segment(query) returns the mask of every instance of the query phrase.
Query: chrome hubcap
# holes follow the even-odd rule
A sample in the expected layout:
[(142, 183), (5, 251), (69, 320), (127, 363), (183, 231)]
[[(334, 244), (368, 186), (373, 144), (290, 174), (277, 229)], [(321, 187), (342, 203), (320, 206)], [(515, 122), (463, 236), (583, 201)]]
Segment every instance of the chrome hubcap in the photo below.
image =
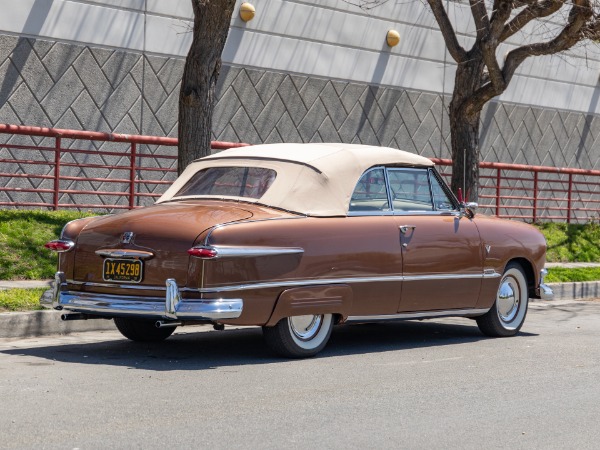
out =
[(511, 277), (507, 277), (502, 282), (499, 289), (497, 299), (497, 304), (498, 314), (501, 320), (505, 322), (510, 322), (515, 318), (519, 310), (520, 298), (520, 294), (517, 281)]
[(319, 315), (318, 316), (312, 315), (306, 315), (302, 316), (296, 316), (288, 318), (289, 325), (292, 332), (297, 338), (303, 341), (309, 341), (317, 335), (321, 327), (323, 316)]

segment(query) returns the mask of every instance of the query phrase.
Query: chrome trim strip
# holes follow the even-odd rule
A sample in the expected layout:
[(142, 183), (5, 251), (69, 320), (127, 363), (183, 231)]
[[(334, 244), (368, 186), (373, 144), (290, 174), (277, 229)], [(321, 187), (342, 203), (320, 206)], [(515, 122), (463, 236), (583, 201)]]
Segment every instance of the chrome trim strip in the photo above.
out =
[(145, 260), (150, 259), (155, 256), (152, 252), (138, 250), (120, 249), (101, 249), (95, 251), (95, 254), (99, 256), (111, 258), (123, 258), (128, 259), (128, 258)]
[[(157, 286), (146, 286), (140, 285), (108, 283), (88, 282), (84, 282), (72, 280), (67, 280), (63, 285), (67, 284), (79, 286), (100, 287), (137, 290), (160, 291), (164, 291), (167, 289), (165, 287)], [(196, 290), (194, 289), (181, 289), (182, 291), (187, 290)]]
[(214, 259), (234, 257), (251, 257), (272, 256), (294, 254), (300, 254), (304, 253), (304, 249), (297, 247), (281, 247), (259, 246), (220, 246), (217, 245), (213, 246), (197, 246), (193, 248), (205, 248), (215, 250), (217, 254), (215, 257), (206, 259)]
[(458, 310), (432, 311), (409, 313), (403, 313), (388, 315), (366, 316), (349, 316), (345, 322), (366, 322), (392, 320), (405, 320), (430, 318), (451, 317), (456, 316), (461, 317), (478, 316), (487, 313), (490, 309), (462, 309)]
[(199, 293), (208, 293), (227, 292), (240, 290), (259, 289), (279, 287), (291, 287), (311, 285), (343, 284), (350, 283), (360, 283), (376, 281), (402, 281), (403, 277), (401, 276), (388, 276), (386, 277), (367, 277), (345, 278), (310, 279), (283, 281), (265, 282), (217, 287), (211, 288), (205, 288), (199, 289)]
[(484, 279), (501, 277), (496, 271), (494, 274), (468, 274), (462, 275), (448, 274), (430, 275), (408, 276), (397, 275), (370, 277), (336, 278), (310, 279), (253, 283), (209, 288), (204, 288), (197, 290), (201, 293), (205, 293), (228, 292), (240, 290), (257, 289), (280, 287), (290, 287), (312, 285), (343, 284), (356, 283), (379, 282), (408, 281), (452, 280), (469, 279)]

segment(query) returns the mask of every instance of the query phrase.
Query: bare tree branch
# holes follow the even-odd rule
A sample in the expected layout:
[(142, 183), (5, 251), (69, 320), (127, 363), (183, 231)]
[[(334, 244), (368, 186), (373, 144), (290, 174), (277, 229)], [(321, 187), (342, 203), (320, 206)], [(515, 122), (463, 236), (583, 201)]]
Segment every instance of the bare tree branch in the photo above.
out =
[(553, 54), (567, 50), (571, 48), (581, 40), (584, 32), (587, 21), (592, 17), (593, 11), (591, 5), (590, 0), (573, 0), (573, 5), (569, 13), (567, 24), (563, 30), (553, 39), (547, 42), (540, 43), (523, 46), (511, 51), (507, 56), (503, 71), (507, 82), (509, 82), (519, 65), (527, 58), (531, 56), (537, 56)]
[(509, 19), (513, 9), (513, 2), (510, 0), (497, 0), (497, 6), (494, 10), (492, 16), (490, 20), (490, 33), (493, 40), (497, 41), (499, 38), (507, 20)]
[(484, 0), (469, 0), (472, 15), (475, 23), (477, 36), (478, 40), (484, 39), (489, 33), (490, 23), (487, 9), (485, 5)]
[(457, 39), (456, 34), (441, 0), (427, 0), (432, 10), (432, 11), (444, 38), (447, 48), (450, 54), (457, 63), (464, 62), (467, 58), (467, 54), (463, 47), (459, 43)]
[(544, 0), (539, 2), (533, 2), (510, 21), (505, 27), (500, 37), (500, 41), (503, 42), (510, 37), (522, 29), (525, 25), (538, 18), (550, 16), (560, 9), (565, 4), (565, 0)]
[(490, 81), (477, 90), (465, 106), (465, 114), (471, 114), (482, 109), (484, 104), (496, 96), (502, 93), (511, 80), (516, 70), (524, 60), (531, 56), (550, 55), (570, 49), (582, 39), (582, 35), (587, 31), (586, 25), (592, 16), (593, 12), (590, 0), (573, 0), (573, 5), (569, 13), (567, 24), (558, 36), (547, 42), (522, 46), (508, 53), (502, 72), (502, 83), (495, 83), (490, 72)]
[(488, 24), (488, 32), (479, 39), (481, 46), (481, 54), (488, 71), (489, 81), (494, 89), (501, 92), (506, 89), (507, 83), (497, 60), (496, 51), (500, 42), (499, 37), (504, 26), (505, 21), (509, 18), (512, 11), (512, 1), (508, 0), (495, 0), (496, 7)]

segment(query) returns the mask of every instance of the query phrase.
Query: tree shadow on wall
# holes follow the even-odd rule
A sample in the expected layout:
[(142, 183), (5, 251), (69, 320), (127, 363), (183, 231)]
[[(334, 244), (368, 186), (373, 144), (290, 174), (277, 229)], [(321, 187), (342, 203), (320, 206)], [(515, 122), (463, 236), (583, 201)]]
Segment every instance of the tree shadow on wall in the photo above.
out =
[[(9, 56), (10, 62), (0, 88), (0, 105), (5, 104), (8, 100), (21, 75), (30, 56), (33, 50), (33, 47), (28, 38), (19, 37), (15, 47)], [(32, 35), (37, 35), (41, 30), (53, 3), (52, 1), (39, 0), (35, 0), (31, 8), (23, 27), (23, 32)]]

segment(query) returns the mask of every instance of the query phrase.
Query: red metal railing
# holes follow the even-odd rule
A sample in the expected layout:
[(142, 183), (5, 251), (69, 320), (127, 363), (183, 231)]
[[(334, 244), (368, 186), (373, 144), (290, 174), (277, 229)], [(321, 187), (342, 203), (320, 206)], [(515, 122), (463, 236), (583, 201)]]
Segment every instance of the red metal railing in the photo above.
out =
[[(0, 152), (6, 153), (0, 158), (0, 180), (8, 178), (8, 182), (0, 183), (0, 192), (16, 194), (38, 194), (39, 198), (47, 197), (48, 201), (0, 201), (0, 206), (29, 206), (54, 208), (130, 209), (139, 205), (140, 199), (160, 197), (164, 187), (170, 185), (175, 178), (178, 140), (173, 138), (46, 128), (0, 124), (0, 133), (12, 135), (54, 139), (53, 145), (0, 143)], [(117, 202), (103, 203), (78, 202), (73, 200), (81, 195), (95, 198), (120, 197)], [(76, 185), (74, 189), (64, 187), (65, 183), (113, 185), (115, 190), (86, 189)], [(63, 174), (65, 168), (80, 172), (85, 169), (108, 172), (110, 176), (98, 176)], [(28, 188), (8, 186), (13, 179), (24, 179), (39, 183), (34, 187)], [(213, 142), (211, 148), (219, 149), (245, 146), (249, 144), (223, 142)], [(94, 144), (107, 142), (121, 145), (115, 150), (98, 150)], [(139, 186), (159, 188), (159, 192), (140, 192)], [(5, 171), (6, 166), (17, 164), (18, 171)], [(103, 162), (106, 157), (120, 160), (115, 164)], [(87, 148), (78, 148), (82, 142), (87, 142)], [(67, 195), (68, 202), (60, 202), (63, 195)], [(89, 158), (100, 159), (100, 162), (88, 162)]]
[[(0, 144), (0, 192), (11, 201), (0, 201), (0, 206), (22, 207), (27, 206), (53, 208), (131, 209), (161, 195), (176, 177), (177, 139), (172, 138), (32, 127), (0, 124), (0, 133), (10, 135), (7, 144)], [(480, 206), (484, 211), (506, 218), (516, 218), (533, 221), (587, 221), (600, 218), (600, 170), (590, 170), (482, 162), (480, 166)], [(446, 177), (450, 175), (451, 160), (432, 158)], [(212, 142), (213, 150), (249, 145), (240, 143)], [(33, 185), (29, 188), (10, 186), (17, 179), (27, 179)], [(13, 198), (29, 194), (38, 196), (43, 201)], [(96, 199), (96, 202), (77, 200), (82, 197)], [(86, 171), (99, 172), (104, 174), (89, 175)], [(14, 142), (24, 138), (28, 142)], [(117, 199), (108, 203), (108, 198)]]
[[(499, 217), (508, 218), (515, 218), (533, 221), (554, 221), (579, 222), (600, 219), (600, 170), (594, 170), (513, 164), (480, 162), (480, 188), (479, 195), (480, 207)], [(439, 166), (451, 167), (452, 161), (448, 159), (431, 158)], [(451, 176), (446, 170), (444, 176)]]

